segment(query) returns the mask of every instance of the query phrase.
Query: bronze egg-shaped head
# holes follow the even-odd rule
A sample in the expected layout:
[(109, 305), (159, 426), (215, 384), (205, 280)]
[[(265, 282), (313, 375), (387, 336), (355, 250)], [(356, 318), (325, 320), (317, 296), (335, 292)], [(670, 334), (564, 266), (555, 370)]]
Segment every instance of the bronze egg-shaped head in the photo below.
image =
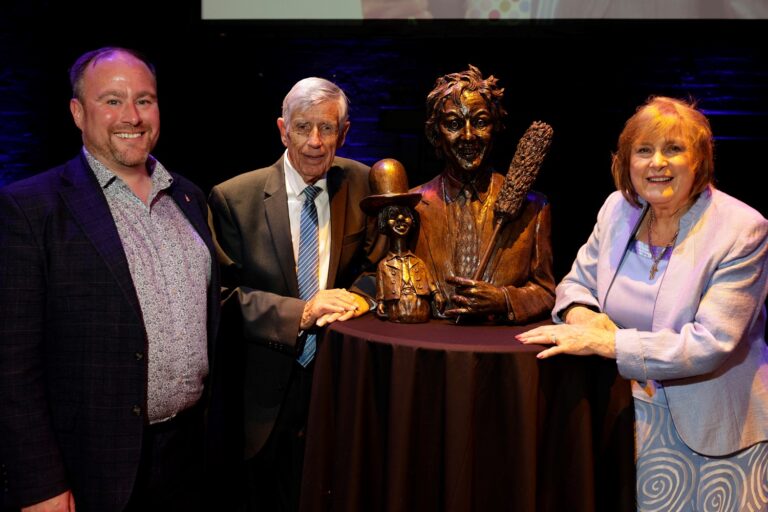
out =
[(371, 168), (369, 175), (371, 194), (360, 201), (360, 208), (369, 215), (376, 215), (381, 208), (392, 205), (401, 205), (413, 208), (421, 198), (421, 194), (409, 192), (407, 176), (404, 166), (396, 159), (387, 158), (378, 161)]

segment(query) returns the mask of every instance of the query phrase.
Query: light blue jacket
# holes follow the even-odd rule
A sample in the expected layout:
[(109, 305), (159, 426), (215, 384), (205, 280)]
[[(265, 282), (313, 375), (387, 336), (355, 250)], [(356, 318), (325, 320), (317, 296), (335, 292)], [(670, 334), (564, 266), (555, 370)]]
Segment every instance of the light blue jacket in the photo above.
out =
[[(663, 383), (674, 423), (683, 441), (696, 452), (711, 456), (726, 455), (768, 439), (768, 348), (765, 342), (766, 313), (765, 302), (768, 291), (768, 221), (753, 208), (714, 188), (707, 188), (680, 221), (680, 232), (656, 299), (651, 332), (622, 327), (616, 334), (617, 369), (624, 378), (642, 381), (652, 379)], [(559, 313), (571, 303), (577, 302), (603, 309), (606, 298), (628, 244), (636, 231), (644, 211), (629, 204), (618, 191), (609, 196), (599, 212), (596, 225), (586, 244), (581, 247), (570, 272), (557, 287), (553, 319), (560, 323)]]

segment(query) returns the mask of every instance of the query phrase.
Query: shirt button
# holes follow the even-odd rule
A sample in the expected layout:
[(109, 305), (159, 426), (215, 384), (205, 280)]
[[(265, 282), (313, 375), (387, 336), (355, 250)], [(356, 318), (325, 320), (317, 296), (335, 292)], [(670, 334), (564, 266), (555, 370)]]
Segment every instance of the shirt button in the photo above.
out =
[(140, 416), (142, 411), (140, 406), (136, 405), (134, 405), (131, 410), (133, 415), (138, 417), (139, 416)]
[(140, 361), (143, 360), (144, 356), (145, 355), (141, 352), (137, 352), (136, 351), (135, 356), (136, 361)]

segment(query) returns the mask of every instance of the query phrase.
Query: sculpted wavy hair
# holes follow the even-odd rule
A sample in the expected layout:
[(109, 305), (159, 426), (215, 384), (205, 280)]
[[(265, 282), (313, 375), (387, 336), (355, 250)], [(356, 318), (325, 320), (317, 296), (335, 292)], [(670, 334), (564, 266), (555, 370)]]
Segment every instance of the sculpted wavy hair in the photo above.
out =
[(427, 118), (425, 125), (426, 137), (435, 148), (438, 156), (442, 156), (441, 151), (439, 125), (444, 103), (450, 98), (456, 105), (460, 103), (462, 94), (465, 90), (478, 92), (487, 103), (494, 127), (494, 132), (500, 131), (503, 127), (502, 120), (507, 114), (502, 104), (504, 89), (497, 86), (498, 80), (492, 75), (484, 80), (478, 68), (470, 64), (468, 70), (457, 73), (448, 74), (438, 78), (432, 91), (428, 94), (426, 102)]

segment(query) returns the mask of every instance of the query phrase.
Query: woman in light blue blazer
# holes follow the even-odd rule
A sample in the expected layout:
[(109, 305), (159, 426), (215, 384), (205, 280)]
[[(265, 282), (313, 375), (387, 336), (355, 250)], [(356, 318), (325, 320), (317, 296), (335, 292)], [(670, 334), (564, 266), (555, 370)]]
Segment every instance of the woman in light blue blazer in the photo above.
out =
[(714, 166), (712, 134), (708, 120), (693, 104), (666, 97), (652, 97), (626, 123), (613, 158), (612, 172), (618, 190), (609, 196), (600, 211), (592, 234), (579, 251), (571, 270), (557, 287), (553, 317), (555, 325), (536, 328), (518, 336), (521, 342), (551, 345), (537, 356), (543, 359), (557, 354), (596, 355), (616, 359), (619, 374), (632, 381), (636, 422), (638, 510), (701, 510), (768, 511), (768, 348), (765, 342), (766, 314), (765, 302), (768, 291), (768, 222), (758, 211), (713, 187)]

